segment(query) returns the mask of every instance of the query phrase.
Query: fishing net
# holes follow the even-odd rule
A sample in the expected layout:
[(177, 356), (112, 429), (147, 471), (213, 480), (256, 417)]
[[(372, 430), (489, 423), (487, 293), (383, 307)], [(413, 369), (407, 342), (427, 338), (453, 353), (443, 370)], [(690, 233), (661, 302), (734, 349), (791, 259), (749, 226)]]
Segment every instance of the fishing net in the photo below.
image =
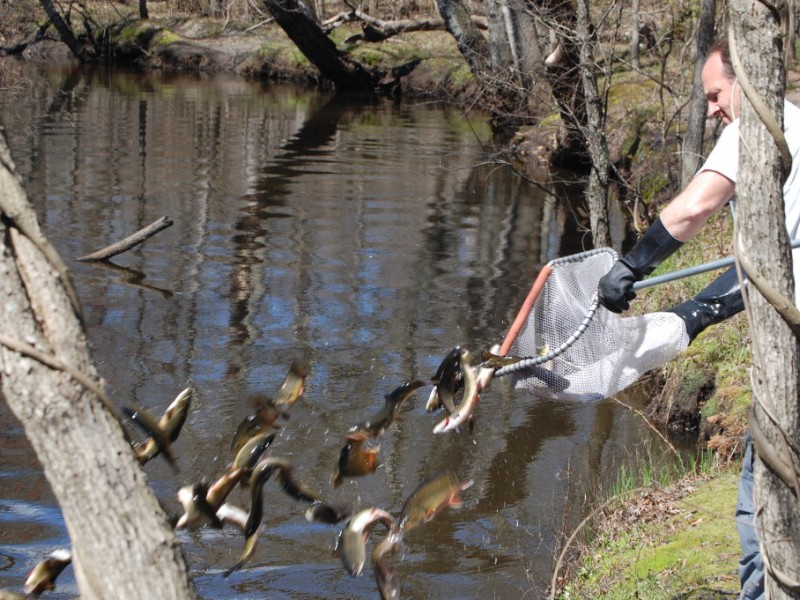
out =
[(658, 312), (624, 318), (599, 306), (596, 293), (599, 279), (607, 273), (617, 258), (615, 250), (603, 248), (550, 261), (542, 271), (515, 322), (519, 327), (518, 333), (513, 325), (500, 353), (526, 359), (497, 370), (494, 377), (510, 376), (516, 388), (525, 388), (538, 395), (558, 399), (597, 400), (613, 395), (631, 385), (649, 370), (666, 364), (687, 347), (690, 342), (682, 319), (674, 313)]

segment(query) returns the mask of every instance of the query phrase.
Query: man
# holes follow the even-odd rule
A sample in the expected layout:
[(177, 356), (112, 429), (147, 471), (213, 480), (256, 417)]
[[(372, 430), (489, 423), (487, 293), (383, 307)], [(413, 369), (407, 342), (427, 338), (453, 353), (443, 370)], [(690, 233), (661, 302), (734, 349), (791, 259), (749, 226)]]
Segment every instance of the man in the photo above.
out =
[[(709, 51), (702, 73), (702, 83), (708, 103), (708, 116), (721, 119), (726, 126), (703, 166), (684, 190), (667, 205), (634, 248), (614, 265), (600, 281), (598, 291), (599, 300), (608, 310), (619, 313), (629, 308), (629, 303), (634, 297), (633, 284), (653, 272), (658, 265), (697, 233), (711, 216), (733, 198), (738, 168), (739, 122), (741, 91), (735, 76), (726, 42), (718, 42)], [(740, 563), (741, 599), (763, 598), (764, 593), (764, 570), (754, 526), (753, 477), (753, 449), (748, 432), (736, 511), (736, 522), (743, 553)], [(743, 304), (736, 272), (732, 267), (696, 296), (671, 310), (684, 320), (690, 341), (710, 325), (721, 321), (741, 311)], [(800, 225), (800, 109), (787, 101), (784, 105), (784, 131), (793, 159), (791, 171), (783, 187), (786, 223), (790, 239), (797, 239)], [(795, 302), (800, 296), (800, 260), (794, 260)]]

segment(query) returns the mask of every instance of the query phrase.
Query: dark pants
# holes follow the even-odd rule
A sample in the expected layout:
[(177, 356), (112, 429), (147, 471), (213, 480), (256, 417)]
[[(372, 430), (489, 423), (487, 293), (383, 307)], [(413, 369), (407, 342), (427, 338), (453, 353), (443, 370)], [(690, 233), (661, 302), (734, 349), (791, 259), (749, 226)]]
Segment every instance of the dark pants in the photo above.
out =
[(754, 457), (753, 446), (749, 431), (745, 438), (745, 449), (744, 460), (739, 482), (735, 516), (736, 526), (742, 549), (742, 557), (739, 563), (739, 571), (741, 586), (740, 600), (754, 600), (764, 598), (765, 594), (764, 583), (764, 568), (760, 552), (754, 518), (755, 508), (753, 495), (754, 487), (753, 469)]

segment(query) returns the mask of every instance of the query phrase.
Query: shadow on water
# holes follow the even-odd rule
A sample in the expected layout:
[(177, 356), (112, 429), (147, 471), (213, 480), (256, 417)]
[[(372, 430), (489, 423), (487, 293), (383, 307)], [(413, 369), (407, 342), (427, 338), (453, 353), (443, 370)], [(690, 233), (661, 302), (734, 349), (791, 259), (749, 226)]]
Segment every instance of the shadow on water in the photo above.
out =
[[(464, 507), (446, 511), (412, 532), (394, 561), (404, 598), (454, 598), (517, 597), (544, 587), (559, 543), (586, 510), (585, 497), (599, 493), (649, 434), (634, 414), (613, 403), (579, 404), (541, 400), (496, 379), (480, 400), (474, 431), (434, 437), (431, 430), (442, 415), (424, 412), (430, 385), (422, 387), (379, 443), (380, 466), (372, 476), (348, 479), (334, 490), (331, 479), (347, 430), (382, 406), (384, 395), (411, 378), (428, 382), (445, 354), (457, 343), (478, 351), (500, 341), (541, 265), (555, 257), (581, 250), (581, 230), (565, 206), (506, 170), (485, 163), (483, 143), (491, 134), (486, 124), (443, 107), (379, 100), (364, 101), (279, 86), (262, 86), (231, 77), (156, 77), (107, 71), (31, 71), (31, 103), (0, 102), (0, 121), (7, 124), (10, 148), (48, 236), (67, 259), (81, 296), (91, 348), (114, 402), (162, 410), (186, 384), (196, 389), (192, 412), (175, 448), (181, 468), (178, 476), (160, 460), (145, 465), (149, 481), (165, 507), (177, 511), (174, 495), (179, 486), (220, 475), (230, 460), (230, 440), (253, 394), (273, 395), (295, 357), (310, 366), (305, 394), (278, 431), (271, 451), (292, 461), (299, 479), (331, 501), (397, 512), (416, 485), (445, 469), (476, 483), (463, 493)], [(333, 552), (337, 528), (306, 522), (302, 507), (275, 488), (265, 488), (266, 512), (261, 542), (248, 566), (226, 579), (220, 575), (240, 553), (243, 540), (232, 530), (179, 533), (201, 597), (375, 598), (373, 577), (350, 578)], [(0, 407), (0, 474), (3, 484), (0, 494), (0, 587), (18, 588), (36, 558), (69, 541), (58, 509), (20, 427), (3, 403)], [(107, 265), (90, 265), (72, 259), (123, 237), (166, 214), (175, 225)], [(75, 592), (68, 570), (57, 592)], [(236, 491), (231, 500), (246, 508), (248, 494)]]

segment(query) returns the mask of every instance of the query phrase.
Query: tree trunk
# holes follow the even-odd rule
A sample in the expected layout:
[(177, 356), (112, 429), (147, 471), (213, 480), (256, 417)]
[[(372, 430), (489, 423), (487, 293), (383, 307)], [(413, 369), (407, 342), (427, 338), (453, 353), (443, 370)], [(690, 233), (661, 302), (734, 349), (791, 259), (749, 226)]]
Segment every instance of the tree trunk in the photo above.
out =
[[(787, 173), (782, 166), (778, 146), (749, 101), (742, 100), (738, 181), (736, 185), (738, 221), (742, 242), (741, 249), (750, 264), (749, 319), (753, 343), (753, 410), (751, 426), (758, 458), (754, 466), (756, 522), (762, 556), (766, 570), (766, 591), (769, 598), (798, 598), (800, 578), (800, 507), (796, 493), (798, 460), (796, 440), (800, 439), (800, 392), (798, 388), (800, 346), (791, 329), (770, 303), (753, 288), (759, 274), (793, 305), (792, 261), (784, 215), (782, 177)], [(785, 81), (781, 28), (768, 8), (756, 0), (733, 0), (730, 5), (735, 42), (744, 72), (778, 122), (782, 124)], [(784, 461), (789, 465), (789, 482), (781, 478), (777, 466)], [(741, 89), (746, 90), (747, 84), (738, 72)]]
[(147, 0), (139, 0), (139, 15), (140, 19), (149, 19), (149, 15), (147, 7)]
[(639, 69), (639, 29), (640, 25), (639, 16), (639, 8), (640, 4), (639, 0), (633, 0), (631, 10), (631, 45), (630, 50), (631, 60), (631, 64), (634, 69)]
[[(82, 599), (137, 598), (194, 598), (179, 543), (134, 457), (134, 453), (99, 386), (96, 370), (90, 357), (84, 329), (64, 285), (66, 277), (58, 261), (53, 260), (32, 208), (16, 174), (4, 137), (0, 134), (0, 296), (4, 299), (0, 306), (0, 392), (22, 424), (62, 510), (72, 545), (74, 571)], [(36, 350), (47, 357), (51, 367), (34, 358)]]
[(577, 24), (576, 7), (572, 0), (533, 0), (535, 9), (556, 34), (557, 44), (545, 60), (547, 78), (555, 101), (558, 106), (563, 126), (558, 142), (558, 147), (551, 159), (555, 166), (576, 170), (583, 170), (588, 166), (587, 153), (587, 141), (584, 134), (587, 124), (586, 100), (581, 82), (580, 53), (575, 33)]
[(701, 165), (707, 107), (707, 102), (703, 92), (701, 78), (702, 70), (708, 50), (714, 42), (715, 0), (702, 0), (698, 24), (698, 31), (695, 54), (695, 66), (692, 90), (689, 105), (686, 133), (683, 139), (681, 161), (681, 190), (685, 187), (693, 177)]
[(453, 35), (460, 51), (470, 67), (471, 71), (474, 75), (491, 73), (491, 52), (489, 44), (478, 28), (472, 22), (468, 11), (461, 0), (437, 0), (439, 11), (449, 32)]
[(503, 7), (496, 3), (492, 4), (488, 13), (490, 41), (483, 35), (468, 12), (463, 0), (437, 0), (438, 8), (447, 29), (454, 38), (462, 55), (468, 63), (472, 74), (480, 86), (484, 104), (492, 116), (493, 125), (499, 130), (532, 121), (528, 115), (528, 89), (522, 85), (519, 73), (515, 67), (510, 47), (511, 41), (508, 36), (509, 19), (504, 16)]
[(608, 185), (610, 160), (607, 142), (605, 135), (605, 107), (599, 93), (595, 77), (593, 56), (590, 37), (592, 29), (589, 8), (589, 0), (577, 0), (577, 29), (580, 57), (580, 70), (582, 84), (586, 101), (587, 119), (586, 137), (590, 156), (591, 166), (589, 174), (589, 184), (586, 193), (590, 216), (590, 225), (593, 237), (594, 247), (611, 247), (612, 243), (609, 227), (608, 212)]
[(513, 33), (513, 29), (509, 29), (505, 14), (504, 7), (496, 0), (486, 0), (486, 8), (488, 24), (488, 34), (492, 71), (510, 70), (516, 66), (512, 52), (511, 42), (513, 38), (509, 38), (509, 32)]
[(73, 54), (80, 62), (85, 63), (89, 62), (91, 58), (82, 44), (78, 41), (69, 25), (63, 19), (51, 0), (40, 0), (42, 6), (50, 20), (58, 32), (61, 39), (68, 47)]
[(277, 23), (305, 56), (317, 67), (323, 76), (331, 81), (341, 90), (372, 90), (376, 84), (377, 79), (372, 76), (358, 63), (348, 60), (336, 47), (333, 41), (327, 37), (310, 13), (306, 11), (299, 0), (264, 0), (266, 7)]

